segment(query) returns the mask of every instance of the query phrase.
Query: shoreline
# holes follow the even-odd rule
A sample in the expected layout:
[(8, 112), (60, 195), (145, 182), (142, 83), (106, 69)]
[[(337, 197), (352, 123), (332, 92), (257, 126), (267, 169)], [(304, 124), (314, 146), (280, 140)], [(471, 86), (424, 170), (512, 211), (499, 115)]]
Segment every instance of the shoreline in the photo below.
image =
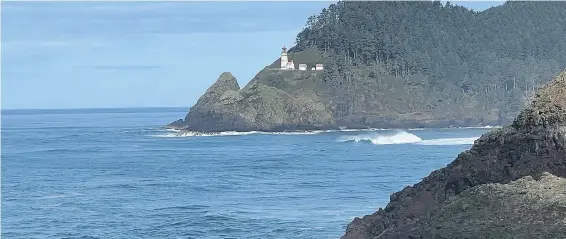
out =
[(167, 136), (161, 136), (163, 137), (187, 137), (210, 136), (235, 136), (254, 135), (252, 134), (261, 135), (311, 135), (323, 133), (346, 132), (367, 132), (390, 131), (415, 131), (431, 129), (495, 129), (502, 128), (502, 126), (492, 126), (488, 125), (486, 126), (478, 126), (456, 127), (446, 127), (436, 128), (432, 127), (424, 128), (374, 128), (352, 129), (344, 129), (312, 130), (303, 130), (281, 131), (257, 131), (253, 130), (249, 131), (244, 131), (232, 130), (211, 132), (195, 131), (183, 129), (169, 128), (165, 127), (160, 129), (162, 129), (176, 134)]

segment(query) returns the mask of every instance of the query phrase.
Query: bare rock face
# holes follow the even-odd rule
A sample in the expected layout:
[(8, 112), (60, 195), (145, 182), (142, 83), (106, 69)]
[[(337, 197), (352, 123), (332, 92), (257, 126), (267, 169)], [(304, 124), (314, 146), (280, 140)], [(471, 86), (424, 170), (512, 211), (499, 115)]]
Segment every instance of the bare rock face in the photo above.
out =
[(213, 85), (209, 87), (204, 95), (198, 100), (197, 104), (212, 104), (219, 101), (223, 98), (225, 98), (229, 95), (237, 95), (240, 88), (236, 79), (232, 74), (228, 72), (223, 72), (219, 77)]
[(510, 239), (521, 238), (566, 238), (566, 179), (558, 177), (548, 173), (543, 173), (542, 177), (537, 179), (527, 176), (507, 184), (487, 184), (474, 187), (450, 199), (440, 207), (433, 210), (416, 223), (403, 226), (382, 233), (378, 238), (383, 239), (436, 238), (506, 238)]
[[(370, 215), (354, 219), (349, 225), (343, 239), (376, 238), (383, 234), (396, 228), (406, 228), (422, 220), (430, 212), (437, 209), (449, 200), (475, 186), (492, 183), (507, 183), (527, 176), (540, 177), (544, 172), (548, 172), (559, 177), (566, 177), (566, 70), (539, 90), (531, 106), (521, 112), (512, 125), (494, 131), (484, 135), (477, 140), (470, 150), (460, 154), (456, 159), (446, 167), (435, 171), (418, 183), (391, 195), (390, 203), (384, 208)], [(430, 238), (425, 236), (416, 238)]]
[(298, 130), (310, 130), (334, 128), (332, 115), (326, 104), (314, 93), (302, 90), (300, 86), (304, 78), (315, 77), (312, 73), (296, 72), (285, 72), (265, 70), (258, 74), (244, 89), (240, 89), (236, 79), (229, 73), (223, 73), (190, 110), (184, 120), (177, 120), (166, 127), (192, 131), (211, 132), (234, 131), (275, 131)]
[(554, 80), (546, 84), (543, 88), (538, 91), (535, 99), (530, 107), (521, 112), (512, 125), (516, 128), (534, 128), (540, 126), (545, 127), (564, 123), (565, 119), (564, 115), (566, 115), (566, 74), (564, 71), (557, 76)]

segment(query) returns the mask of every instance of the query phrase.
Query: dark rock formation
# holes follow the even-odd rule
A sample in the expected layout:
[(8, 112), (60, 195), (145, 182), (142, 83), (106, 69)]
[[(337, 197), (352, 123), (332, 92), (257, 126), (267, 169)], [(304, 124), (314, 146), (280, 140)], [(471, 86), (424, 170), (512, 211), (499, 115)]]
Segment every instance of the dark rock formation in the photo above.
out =
[(253, 130), (266, 131), (312, 130), (321, 129), (335, 129), (334, 122), (331, 112), (319, 97), (318, 93), (311, 87), (301, 87), (306, 83), (313, 82), (318, 72), (283, 71), (267, 69), (259, 73), (244, 89), (239, 89), (236, 79), (229, 73), (223, 73), (219, 78), (206, 92), (191, 109), (184, 120), (178, 120), (168, 125), (168, 127), (195, 131), (214, 132), (229, 131), (249, 131)]
[[(566, 71), (564, 71), (539, 90), (532, 104), (520, 113), (512, 125), (494, 131), (484, 135), (477, 140), (470, 150), (460, 154), (456, 159), (446, 167), (435, 171), (418, 183), (391, 195), (390, 203), (384, 208), (370, 215), (355, 219), (349, 225), (343, 239), (366, 238), (376, 238), (388, 231), (398, 228), (409, 228), (415, 223), (419, 222), (428, 213), (434, 210), (444, 210), (437, 208), (452, 198), (475, 186), (492, 183), (508, 183), (526, 176), (539, 177), (542, 173), (547, 172), (560, 177), (566, 177)], [(425, 236), (416, 238), (430, 238)]]
[(382, 233), (378, 238), (385, 239), (434, 238), (440, 239), (447, 238), (491, 238), (504, 239), (527, 238), (566, 238), (566, 179), (555, 176), (545, 172), (538, 180), (530, 176), (525, 177), (507, 184), (487, 184), (474, 187), (450, 199), (439, 208), (433, 210), (415, 224), (402, 226)]

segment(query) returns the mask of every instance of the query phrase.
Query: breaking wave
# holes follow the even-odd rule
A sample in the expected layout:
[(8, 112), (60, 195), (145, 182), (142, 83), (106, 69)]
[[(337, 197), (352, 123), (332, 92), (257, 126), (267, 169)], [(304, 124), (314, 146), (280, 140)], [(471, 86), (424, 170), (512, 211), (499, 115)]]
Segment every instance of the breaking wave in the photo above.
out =
[(249, 132), (240, 132), (232, 131), (213, 133), (203, 133), (199, 132), (183, 131), (172, 131), (172, 132), (161, 134), (151, 135), (154, 137), (166, 137), (164, 138), (173, 137), (185, 137), (206, 136), (230, 136), (247, 135), (257, 133), (253, 131)]
[(502, 128), (502, 126), (495, 126), (487, 125), (485, 126), (481, 126), (465, 127), (460, 127), (458, 128), (473, 129), (487, 129), (498, 128)]
[(207, 133), (192, 131), (188, 131), (173, 129), (167, 129), (153, 130), (161, 133), (155, 134), (149, 136), (156, 137), (168, 138), (173, 137), (186, 137), (209, 136), (239, 136), (256, 134), (271, 135), (311, 135), (323, 133), (338, 132), (370, 132), (388, 130), (386, 129), (373, 128), (363, 129), (352, 129), (342, 128), (338, 130), (323, 130), (301, 131), (273, 132), (255, 131), (242, 132), (234, 131), (229, 131), (213, 133)]
[(473, 144), (475, 140), (480, 137), (454, 138), (430, 139), (424, 140), (416, 135), (409, 133), (405, 131), (398, 131), (390, 134), (376, 134), (378, 133), (352, 136), (342, 136), (337, 140), (340, 142), (370, 142), (376, 145), (401, 144), (407, 144), (430, 145), (460, 145)]
[(460, 145), (473, 144), (473, 142), (480, 137), (455, 138), (423, 139), (411, 133), (402, 130), (390, 132), (388, 132), (384, 129), (352, 129), (330, 130), (304, 131), (280, 132), (249, 131), (247, 132), (229, 131), (213, 133), (208, 133), (167, 129), (165, 130), (157, 130), (157, 134), (149, 135), (152, 137), (166, 138), (187, 137), (203, 137), (226, 136), (264, 135), (313, 135), (322, 133), (339, 132), (370, 132), (361, 135), (345, 136), (338, 137), (338, 141), (343, 142), (369, 142), (376, 145), (399, 144), (439, 145)]
[(412, 143), (416, 143), (422, 141), (421, 138), (413, 134), (409, 133), (405, 131), (399, 131), (392, 134), (368, 134), (352, 136), (341, 136), (337, 141), (344, 142), (355, 142), (368, 141), (374, 144), (397, 144)]
[(417, 143), (417, 144), (424, 145), (471, 145), (480, 137), (468, 137), (466, 138), (453, 138), (435, 139), (423, 140)]
[(245, 132), (229, 131), (214, 133), (207, 133), (187, 131), (174, 131), (169, 133), (150, 135), (156, 137), (163, 137), (167, 138), (172, 137), (181, 137), (214, 136), (239, 136), (257, 134), (262, 134), (283, 135), (305, 135), (323, 133), (328, 131), (313, 131), (291, 132), (269, 132), (253, 131)]

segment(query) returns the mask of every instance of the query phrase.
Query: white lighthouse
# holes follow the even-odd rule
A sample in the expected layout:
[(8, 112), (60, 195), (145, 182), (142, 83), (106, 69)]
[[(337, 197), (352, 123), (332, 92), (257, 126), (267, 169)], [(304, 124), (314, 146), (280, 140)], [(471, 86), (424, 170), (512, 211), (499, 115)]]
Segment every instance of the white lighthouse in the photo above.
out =
[(281, 63), (281, 68), (282, 70), (286, 70), (288, 66), (288, 61), (287, 48), (284, 46), (283, 46), (281, 54), (281, 59), (280, 57)]

